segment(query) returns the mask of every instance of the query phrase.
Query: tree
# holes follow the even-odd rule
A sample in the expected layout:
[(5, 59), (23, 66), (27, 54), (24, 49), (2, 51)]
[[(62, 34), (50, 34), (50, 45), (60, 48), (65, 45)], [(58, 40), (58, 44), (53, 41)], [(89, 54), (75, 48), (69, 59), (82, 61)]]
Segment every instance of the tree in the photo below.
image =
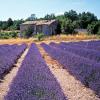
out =
[(65, 12), (64, 14), (65, 18), (72, 20), (72, 21), (77, 20), (78, 20), (78, 15), (76, 11), (72, 10), (68, 11), (70, 12)]
[(2, 24), (2, 30), (6, 30), (8, 27), (7, 22), (5, 20)]
[(21, 25), (24, 21), (22, 19), (20, 20), (14, 20), (12, 27), (13, 30), (20, 30), (20, 23)]
[(52, 13), (50, 16), (52, 20), (56, 18), (55, 16), (56, 15)]
[(11, 18), (9, 18), (7, 22), (7, 27), (9, 27), (13, 25), (13, 22)]
[(78, 29), (81, 28), (81, 24), (79, 20), (75, 20), (77, 21), (73, 21), (72, 23), (74, 27)]
[(74, 30), (75, 28), (72, 22), (72, 20), (68, 19), (63, 23), (63, 25), (64, 33), (67, 34), (74, 34)]
[(49, 14), (51, 15), (48, 14), (46, 15), (45, 15), (44, 19), (47, 20), (52, 20), (56, 18), (54, 14)]
[(79, 19), (82, 26), (82, 28), (87, 28), (88, 24), (90, 24), (95, 21), (97, 21), (97, 17), (93, 14), (89, 12), (85, 13), (84, 11), (82, 14), (79, 14)]
[(37, 19), (35, 14), (30, 14), (32, 15), (25, 20), (27, 21), (33, 21)]
[(99, 36), (100, 34), (100, 26), (97, 33)]
[(55, 31), (56, 31), (56, 34), (60, 34), (61, 32), (61, 24), (62, 23), (58, 22), (57, 27)]
[(0, 21), (0, 32), (2, 29), (2, 21)]
[(88, 33), (93, 34), (99, 34), (100, 30), (100, 22), (96, 21), (97, 22), (91, 22), (93, 23), (89, 24), (87, 28), (88, 32)]

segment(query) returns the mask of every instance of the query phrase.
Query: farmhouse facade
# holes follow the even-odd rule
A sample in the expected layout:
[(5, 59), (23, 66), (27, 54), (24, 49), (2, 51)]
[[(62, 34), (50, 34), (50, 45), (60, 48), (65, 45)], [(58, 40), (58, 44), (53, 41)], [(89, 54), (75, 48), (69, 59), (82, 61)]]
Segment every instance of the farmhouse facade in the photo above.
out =
[(33, 34), (44, 33), (46, 35), (51, 35), (56, 33), (56, 30), (58, 22), (55, 20), (41, 20), (37, 21), (28, 21), (20, 25), (20, 32), (22, 33), (26, 30), (30, 28), (31, 28), (31, 29), (33, 32)]

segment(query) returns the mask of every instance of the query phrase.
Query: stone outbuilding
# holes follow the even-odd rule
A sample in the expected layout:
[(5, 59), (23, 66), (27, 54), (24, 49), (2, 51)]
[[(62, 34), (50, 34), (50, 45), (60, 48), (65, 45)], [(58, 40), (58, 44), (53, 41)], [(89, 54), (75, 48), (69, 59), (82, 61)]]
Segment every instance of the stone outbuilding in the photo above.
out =
[(56, 34), (56, 30), (58, 22), (57, 20), (39, 20), (37, 21), (27, 21), (24, 23), (20, 25), (20, 31), (21, 33), (28, 29), (29, 28), (31, 28), (32, 32), (33, 30), (33, 35), (36, 34), (40, 33), (44, 33), (45, 35), (49, 35)]

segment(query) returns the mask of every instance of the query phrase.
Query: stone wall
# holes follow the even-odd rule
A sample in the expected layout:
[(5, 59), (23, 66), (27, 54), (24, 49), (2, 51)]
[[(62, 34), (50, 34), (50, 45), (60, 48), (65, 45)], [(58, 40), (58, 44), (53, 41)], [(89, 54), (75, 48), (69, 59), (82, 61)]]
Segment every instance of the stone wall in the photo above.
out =
[(35, 25), (29, 24), (23, 24), (21, 25), (20, 26), (20, 32), (22, 33), (26, 30), (30, 28), (33, 30), (33, 33), (35, 29)]

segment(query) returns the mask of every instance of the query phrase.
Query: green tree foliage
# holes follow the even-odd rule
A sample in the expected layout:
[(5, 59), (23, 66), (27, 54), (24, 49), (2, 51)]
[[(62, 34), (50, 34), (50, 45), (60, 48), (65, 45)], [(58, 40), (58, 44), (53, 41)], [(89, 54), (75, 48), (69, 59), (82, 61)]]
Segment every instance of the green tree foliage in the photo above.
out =
[(57, 32), (55, 33), (59, 35), (60, 33), (61, 35), (61, 23), (58, 21), (57, 27), (55, 31)]
[(73, 20), (67, 19), (63, 24), (64, 33), (67, 34), (74, 34), (75, 32), (74, 31), (75, 27), (72, 21)]
[(8, 28), (7, 23), (5, 20), (2, 24), (1, 29), (2, 30), (6, 30)]
[(33, 21), (37, 19), (36, 15), (34, 14), (30, 14), (32, 15), (25, 20), (28, 21)]
[(13, 22), (11, 18), (9, 18), (7, 22), (7, 27), (11, 27), (9, 26), (13, 25)]
[(87, 28), (88, 24), (90, 24), (95, 21), (97, 21), (97, 17), (93, 14), (89, 12), (85, 13), (84, 11), (82, 14), (79, 14), (79, 19), (82, 26), (80, 27), (85, 28)]
[(20, 24), (24, 22), (21, 18), (21, 20), (14, 20), (14, 21), (10, 18), (6, 21), (0, 21), (0, 30), (6, 30), (10, 31), (15, 30), (20, 30)]
[(70, 12), (65, 12), (64, 14), (65, 18), (72, 20), (72, 21), (77, 20), (78, 20), (78, 15), (76, 11), (72, 10), (68, 11)]
[(45, 14), (44, 20), (52, 20), (56, 18), (55, 15), (56, 14), (51, 14), (49, 15), (48, 13), (46, 16)]
[(0, 39), (6, 39), (13, 38), (17, 38), (18, 36), (18, 32), (11, 31), (13, 32), (0, 32)]
[(29, 28), (23, 32), (23, 36), (26, 38), (28, 38), (32, 36), (33, 30), (30, 28)]
[(92, 29), (93, 25), (91, 26), (91, 23), (95, 22), (99, 22), (98, 21), (97, 17), (93, 14), (89, 12), (85, 12), (77, 14), (77, 12), (73, 10), (68, 11), (70, 12), (65, 12), (64, 15), (57, 16), (56, 19), (60, 21), (61, 23), (61, 29), (62, 29), (64, 33), (70, 33), (70, 34), (74, 33), (74, 29), (87, 29), (88, 25), (90, 25), (89, 28), (90, 26)]
[(99, 34), (100, 36), (100, 22), (98, 21), (94, 22), (91, 22), (93, 23), (89, 24), (87, 28), (88, 32), (88, 33), (93, 34)]
[(20, 23), (21, 25), (24, 21), (22, 19), (20, 20), (14, 20), (12, 27), (11, 25), (11, 30), (20, 30)]
[(82, 29), (82, 27), (83, 29), (82, 24), (80, 20), (77, 20), (73, 21), (73, 23), (74, 27), (78, 29)]
[(38, 33), (38, 35), (37, 33), (35, 37), (39, 40), (37, 41), (41, 41), (45, 35), (43, 34), (45, 33)]

